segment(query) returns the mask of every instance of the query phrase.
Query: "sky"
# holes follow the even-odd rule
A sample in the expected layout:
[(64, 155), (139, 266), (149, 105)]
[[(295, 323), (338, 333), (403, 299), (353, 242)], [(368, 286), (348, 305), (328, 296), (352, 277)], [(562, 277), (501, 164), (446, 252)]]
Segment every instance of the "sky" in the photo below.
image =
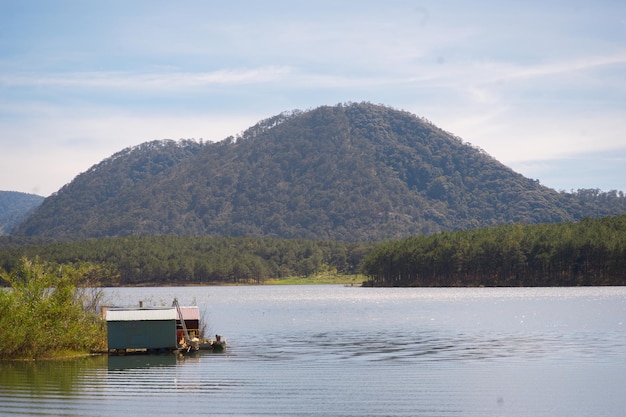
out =
[(583, 188), (626, 191), (626, 4), (623, 0), (429, 1), (299, 1), (21, 0), (0, 0), (0, 190), (24, 192), (48, 196), (100, 161), (125, 148), (156, 139), (219, 141), (283, 111), (312, 109), (324, 105), (365, 101), (411, 112), (474, 145), (521, 174), (557, 190), (571, 191)]

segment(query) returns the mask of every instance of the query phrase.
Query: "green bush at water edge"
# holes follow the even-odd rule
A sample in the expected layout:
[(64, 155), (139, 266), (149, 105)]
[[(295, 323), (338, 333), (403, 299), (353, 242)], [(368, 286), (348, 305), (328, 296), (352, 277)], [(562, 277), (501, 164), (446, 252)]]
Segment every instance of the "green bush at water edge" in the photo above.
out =
[(0, 277), (10, 285), (10, 289), (0, 291), (0, 359), (33, 358), (53, 357), (64, 354), (103, 349), (106, 345), (106, 329), (97, 312), (97, 305), (102, 292), (78, 286), (94, 268), (87, 265), (66, 265), (54, 267), (38, 260), (33, 261), (23, 258), (17, 268), (13, 269), (11, 273), (1, 272)]

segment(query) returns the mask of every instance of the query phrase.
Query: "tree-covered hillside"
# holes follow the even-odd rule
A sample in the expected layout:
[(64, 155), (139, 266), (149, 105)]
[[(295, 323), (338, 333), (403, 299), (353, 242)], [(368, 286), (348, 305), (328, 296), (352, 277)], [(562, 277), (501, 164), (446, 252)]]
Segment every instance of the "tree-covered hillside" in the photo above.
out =
[(596, 217), (626, 212), (626, 199), (621, 192), (603, 193), (586, 189), (576, 194), (559, 193), (513, 171), (482, 151), (410, 113), (367, 103), (319, 107), (310, 111), (285, 113), (260, 122), (237, 137), (228, 138), (218, 143), (174, 142), (152, 142), (123, 151), (93, 167), (45, 201), (29, 219), (13, 231), (13, 236), (32, 236), (61, 239), (139, 235), (187, 235), (244, 236), (369, 241), (512, 223), (539, 223), (577, 220), (586, 216)]
[(13, 228), (20, 223), (38, 206), (43, 202), (44, 198), (38, 195), (9, 191), (0, 191), (0, 235), (4, 235), (9, 234)]

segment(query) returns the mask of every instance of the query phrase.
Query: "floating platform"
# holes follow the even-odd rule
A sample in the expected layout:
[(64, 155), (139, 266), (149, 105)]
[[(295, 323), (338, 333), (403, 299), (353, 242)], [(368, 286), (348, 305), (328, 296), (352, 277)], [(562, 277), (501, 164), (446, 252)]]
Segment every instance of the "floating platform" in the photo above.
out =
[(107, 324), (107, 331), (108, 353), (114, 355), (122, 355), (144, 353), (165, 353), (169, 352), (184, 353), (196, 352), (200, 350), (216, 352), (223, 352), (227, 343), (220, 335), (216, 335), (215, 339), (206, 339), (200, 333), (199, 308), (194, 306), (179, 307), (176, 299), (172, 308), (144, 308), (140, 302), (140, 307), (123, 308), (113, 307), (103, 307), (103, 316)]

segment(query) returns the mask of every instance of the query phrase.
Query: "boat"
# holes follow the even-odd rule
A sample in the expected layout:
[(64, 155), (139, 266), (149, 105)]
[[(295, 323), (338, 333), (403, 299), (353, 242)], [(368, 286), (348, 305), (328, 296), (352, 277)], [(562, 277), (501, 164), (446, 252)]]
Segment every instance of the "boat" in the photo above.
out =
[(199, 350), (209, 350), (216, 353), (220, 353), (224, 351), (226, 347), (226, 340), (221, 337), (221, 335), (217, 334), (214, 339), (204, 339), (199, 345)]
[(207, 339), (201, 334), (200, 327), (200, 320), (198, 307), (181, 307), (175, 297), (172, 306), (177, 310), (177, 336), (179, 351), (183, 353), (189, 353), (203, 350), (215, 352), (223, 352), (226, 346), (226, 341), (221, 335), (216, 334), (215, 339)]

